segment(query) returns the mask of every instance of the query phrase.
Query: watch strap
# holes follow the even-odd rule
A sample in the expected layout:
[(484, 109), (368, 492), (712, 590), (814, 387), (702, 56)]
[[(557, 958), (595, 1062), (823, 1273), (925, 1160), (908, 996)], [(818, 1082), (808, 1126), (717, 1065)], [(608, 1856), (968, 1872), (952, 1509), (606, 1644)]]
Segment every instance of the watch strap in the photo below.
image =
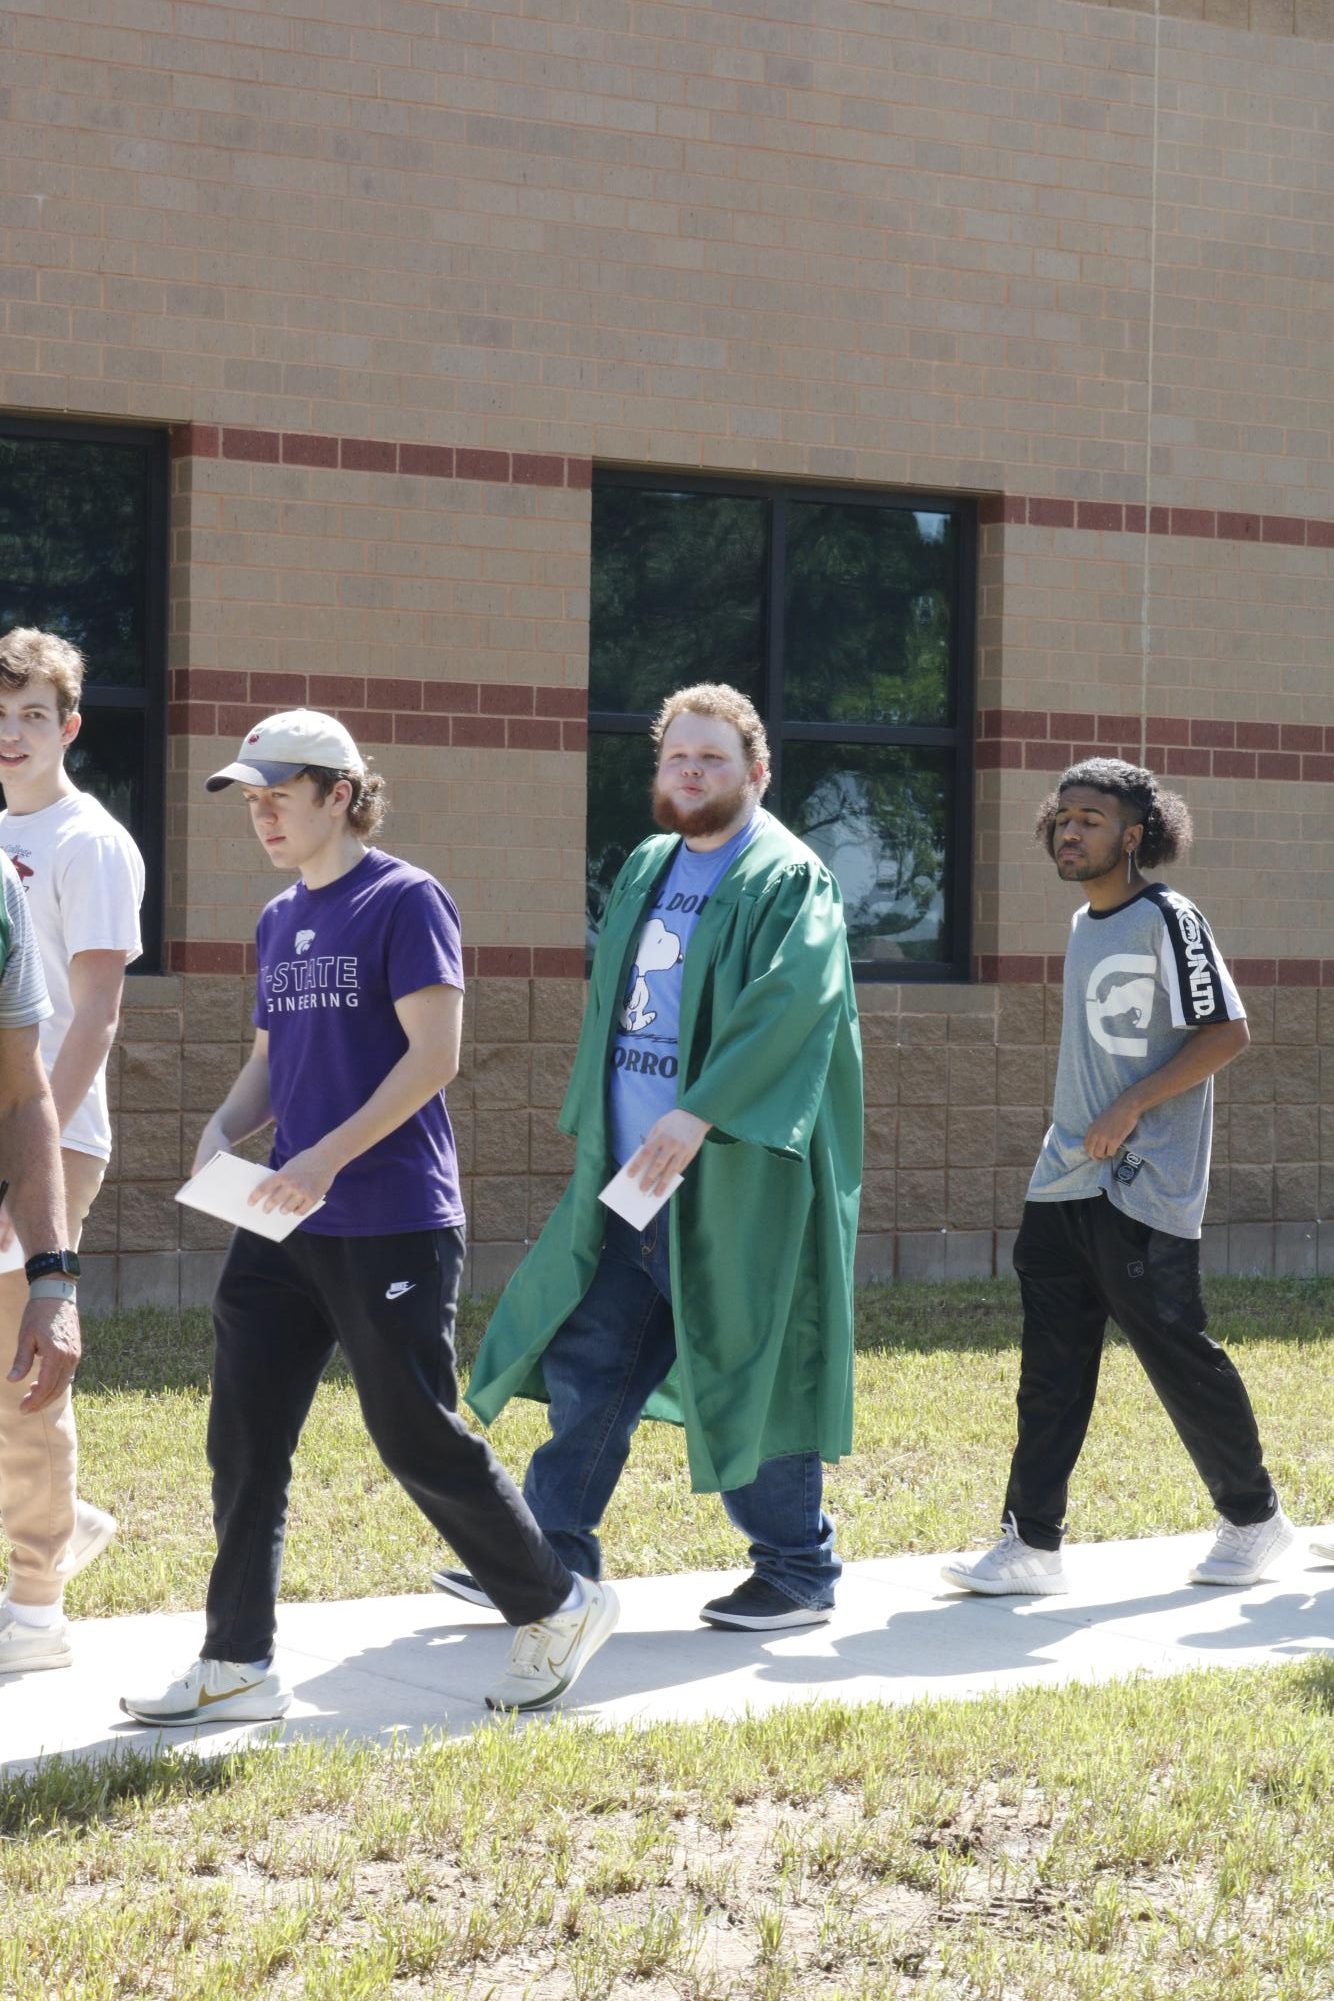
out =
[(80, 1260), (75, 1252), (66, 1249), (42, 1251), (31, 1256), (26, 1260), (24, 1268), (29, 1283), (49, 1275), (76, 1280), (80, 1273)]
[(30, 1284), (28, 1298), (33, 1299), (56, 1299), (73, 1304), (77, 1298), (77, 1285), (73, 1279), (57, 1276), (49, 1276), (37, 1279)]

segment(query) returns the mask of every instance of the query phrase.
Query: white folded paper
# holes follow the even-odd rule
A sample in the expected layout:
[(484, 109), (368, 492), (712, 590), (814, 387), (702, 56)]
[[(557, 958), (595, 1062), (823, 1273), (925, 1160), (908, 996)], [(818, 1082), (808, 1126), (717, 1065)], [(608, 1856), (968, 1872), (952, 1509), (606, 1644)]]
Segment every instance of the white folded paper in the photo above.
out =
[(658, 1195), (647, 1192), (637, 1180), (631, 1178), (626, 1167), (622, 1167), (600, 1194), (599, 1199), (634, 1227), (643, 1230), (684, 1180), (680, 1174), (672, 1176), (664, 1194)]
[(177, 1193), (175, 1199), (218, 1219), (276, 1242), (282, 1242), (302, 1223), (324, 1206), (323, 1199), (299, 1215), (264, 1211), (260, 1206), (249, 1206), (248, 1195), (270, 1175), (270, 1168), (220, 1150)]

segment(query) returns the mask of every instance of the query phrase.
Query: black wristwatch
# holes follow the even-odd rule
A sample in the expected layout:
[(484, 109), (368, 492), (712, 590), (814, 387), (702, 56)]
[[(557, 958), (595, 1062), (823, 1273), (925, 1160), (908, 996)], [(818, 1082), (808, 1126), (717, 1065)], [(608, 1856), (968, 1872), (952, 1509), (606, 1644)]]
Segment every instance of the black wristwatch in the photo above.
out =
[(81, 1271), (81, 1263), (77, 1254), (69, 1250), (41, 1252), (27, 1259), (24, 1269), (29, 1284), (41, 1278), (54, 1276), (77, 1279)]

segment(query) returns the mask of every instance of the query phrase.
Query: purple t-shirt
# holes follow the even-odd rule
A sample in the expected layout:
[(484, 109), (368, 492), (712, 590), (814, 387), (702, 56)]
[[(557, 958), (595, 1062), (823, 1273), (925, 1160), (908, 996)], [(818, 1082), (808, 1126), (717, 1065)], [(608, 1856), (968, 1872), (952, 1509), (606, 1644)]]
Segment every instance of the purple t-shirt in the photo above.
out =
[[(453, 900), (427, 872), (373, 849), (353, 869), (333, 883), (312, 891), (299, 881), (267, 905), (257, 924), (258, 987), (254, 1023), (268, 1033), (269, 1081), (277, 1129), (269, 1163), (275, 1168), (320, 1139), (363, 1106), (409, 1046), (393, 1003), (430, 985), (464, 988), (459, 920)], [(317, 1235), (370, 1237), (454, 1226), (464, 1221), (453, 1135), (442, 1090), (403, 1124), (348, 1164), (335, 1178), (323, 1208), (302, 1227)]]

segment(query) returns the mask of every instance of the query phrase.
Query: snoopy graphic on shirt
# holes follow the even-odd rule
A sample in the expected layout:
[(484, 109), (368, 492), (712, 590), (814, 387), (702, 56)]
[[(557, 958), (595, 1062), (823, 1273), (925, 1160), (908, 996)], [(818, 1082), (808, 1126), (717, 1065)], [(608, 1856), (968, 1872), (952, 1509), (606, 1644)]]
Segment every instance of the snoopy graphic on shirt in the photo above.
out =
[(680, 937), (666, 927), (660, 919), (653, 918), (646, 923), (640, 935), (631, 985), (620, 1015), (620, 1025), (627, 1033), (644, 1033), (657, 1019), (657, 1010), (649, 1010), (650, 991), (647, 978), (653, 973), (671, 970), (683, 957)]

